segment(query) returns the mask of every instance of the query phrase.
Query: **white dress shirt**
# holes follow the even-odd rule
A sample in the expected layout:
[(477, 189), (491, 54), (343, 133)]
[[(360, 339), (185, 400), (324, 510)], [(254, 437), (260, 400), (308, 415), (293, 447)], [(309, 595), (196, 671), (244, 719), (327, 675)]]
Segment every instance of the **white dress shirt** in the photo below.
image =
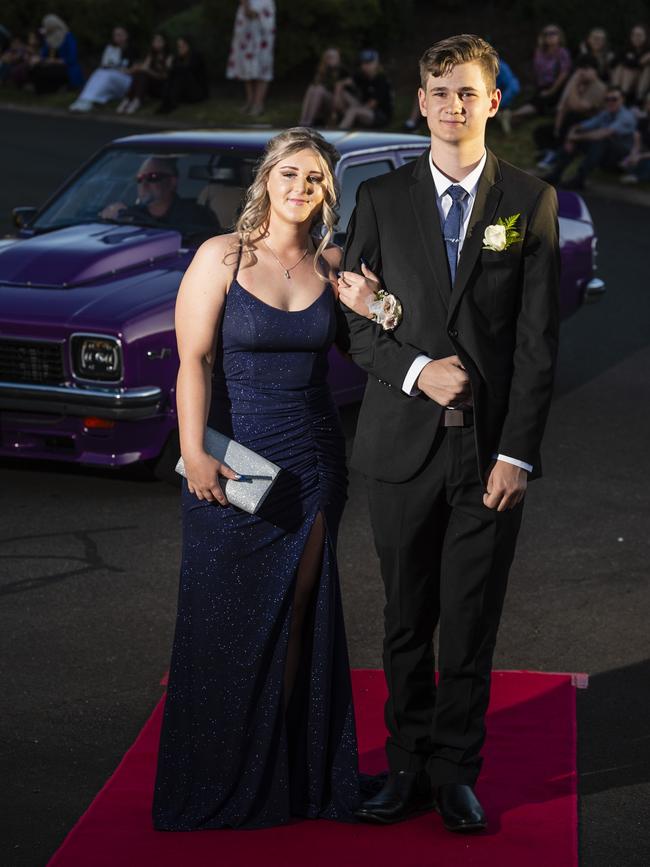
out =
[[(458, 257), (462, 248), (472, 211), (481, 174), (484, 168), (487, 156), (485, 151), (479, 163), (465, 178), (458, 182), (452, 181), (435, 166), (429, 151), (429, 163), (436, 190), (436, 200), (442, 227), (452, 204), (452, 198), (446, 192), (451, 184), (460, 185), (468, 194), (461, 204), (463, 208), (463, 216), (458, 247)], [(421, 353), (412, 363), (403, 382), (402, 389), (408, 396), (415, 396), (421, 392), (414, 386), (421, 371), (433, 359)], [(494, 454), (493, 458), (513, 464), (530, 472), (534, 468), (529, 463), (501, 454)]]

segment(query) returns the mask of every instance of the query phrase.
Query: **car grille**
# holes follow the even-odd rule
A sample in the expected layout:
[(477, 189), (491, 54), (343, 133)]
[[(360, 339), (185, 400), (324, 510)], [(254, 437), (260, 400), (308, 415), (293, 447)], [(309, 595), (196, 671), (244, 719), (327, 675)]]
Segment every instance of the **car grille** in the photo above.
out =
[(0, 344), (0, 380), (15, 382), (23, 382), (39, 384), (58, 384), (64, 381), (63, 352), (63, 344), (58, 342), (23, 341), (1, 339)]

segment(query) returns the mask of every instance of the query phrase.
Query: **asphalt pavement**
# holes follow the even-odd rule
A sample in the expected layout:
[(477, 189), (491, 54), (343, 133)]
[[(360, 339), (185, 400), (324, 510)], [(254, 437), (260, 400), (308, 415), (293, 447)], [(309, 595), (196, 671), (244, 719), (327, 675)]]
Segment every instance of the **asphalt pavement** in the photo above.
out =
[[(650, 285), (648, 279), (648, 208), (609, 200), (586, 193), (600, 239), (600, 269), (609, 289), (601, 303), (585, 308), (563, 324), (557, 387), (544, 447), (544, 478), (531, 484), (495, 658), (496, 668), (589, 673), (589, 688), (577, 692), (580, 789), (580, 846), (582, 867), (632, 867), (650, 864), (650, 814), (649, 503), (647, 483), (650, 428)], [(0, 754), (2, 763), (0, 863), (11, 867), (43, 865), (121, 759), (161, 695), (160, 677), (168, 667), (177, 596), (180, 538), (178, 490), (132, 472), (113, 473), (51, 463), (0, 460), (0, 669), (3, 685), (0, 712)], [(0, 111), (0, 228), (7, 230), (10, 207), (40, 203), (87, 156), (109, 139), (138, 129), (136, 125), (101, 123), (88, 118), (55, 119)], [(380, 667), (382, 595), (371, 539), (362, 480), (352, 472), (350, 496), (341, 531), (340, 563), (352, 665)], [(342, 414), (350, 445), (357, 410), (348, 407)]]

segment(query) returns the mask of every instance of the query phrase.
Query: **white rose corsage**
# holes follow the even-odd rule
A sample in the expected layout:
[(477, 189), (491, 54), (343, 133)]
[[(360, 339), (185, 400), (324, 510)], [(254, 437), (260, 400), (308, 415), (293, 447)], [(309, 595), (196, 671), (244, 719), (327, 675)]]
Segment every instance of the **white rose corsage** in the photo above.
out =
[(496, 224), (487, 226), (484, 233), (482, 249), (497, 252), (501, 252), (508, 249), (512, 244), (521, 242), (521, 235), (516, 226), (517, 221), (520, 217), (520, 213), (507, 217), (499, 218)]
[(393, 294), (387, 293), (384, 289), (379, 289), (374, 294), (374, 299), (368, 306), (373, 320), (379, 324), (385, 330), (393, 330), (398, 326), (402, 319), (403, 310), (400, 302)]

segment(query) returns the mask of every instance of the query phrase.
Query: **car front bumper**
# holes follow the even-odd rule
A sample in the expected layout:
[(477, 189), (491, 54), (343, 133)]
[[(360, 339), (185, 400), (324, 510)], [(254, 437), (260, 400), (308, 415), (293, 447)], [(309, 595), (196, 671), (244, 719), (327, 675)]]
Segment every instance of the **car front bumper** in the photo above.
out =
[[(173, 408), (165, 398), (163, 390), (155, 386), (129, 389), (108, 389), (26, 384), (1, 381), (0, 386), (0, 457), (53, 460), (108, 467), (119, 467), (158, 457), (171, 433), (176, 429), (177, 421)], [(108, 424), (95, 427), (89, 418), (107, 420)]]
[(23, 411), (41, 413), (53, 413), (74, 416), (84, 416), (97, 415), (105, 419), (138, 420), (149, 418), (159, 413), (163, 395), (162, 389), (156, 386), (132, 388), (83, 388), (71, 386), (42, 385), (0, 381), (0, 410)]

